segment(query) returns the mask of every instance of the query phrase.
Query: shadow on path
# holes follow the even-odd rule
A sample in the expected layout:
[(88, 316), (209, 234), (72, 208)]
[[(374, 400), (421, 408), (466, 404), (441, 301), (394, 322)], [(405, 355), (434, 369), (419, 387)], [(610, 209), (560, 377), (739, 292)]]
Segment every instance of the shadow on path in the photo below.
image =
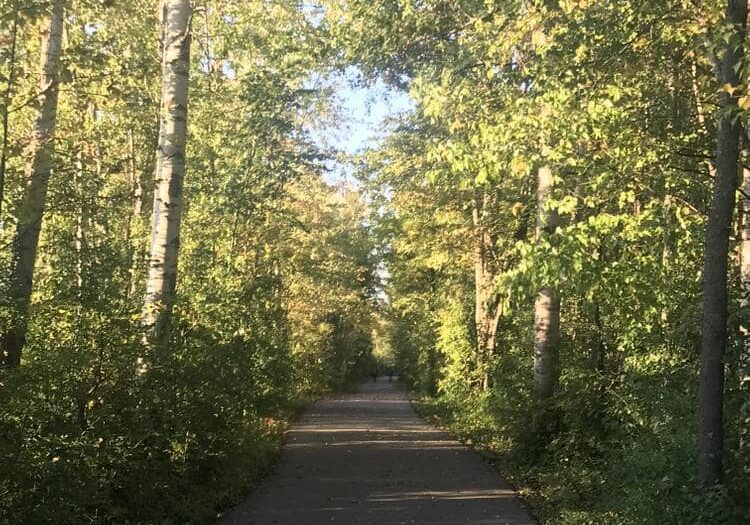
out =
[(382, 380), (364, 383), (358, 393), (315, 403), (300, 421), (287, 434), (282, 456), (273, 474), (239, 506), (231, 510), (219, 521), (219, 525), (316, 525), (332, 523), (366, 525), (414, 524), (531, 525), (535, 523), (510, 486), (480, 457), (442, 431), (434, 429), (416, 415), (405, 396), (390, 383)]

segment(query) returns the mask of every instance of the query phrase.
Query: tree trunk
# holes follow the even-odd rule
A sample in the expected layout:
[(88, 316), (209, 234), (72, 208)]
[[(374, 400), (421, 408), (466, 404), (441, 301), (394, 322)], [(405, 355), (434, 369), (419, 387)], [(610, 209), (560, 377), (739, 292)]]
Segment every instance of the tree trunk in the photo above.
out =
[[(750, 169), (743, 168), (743, 193), (740, 210), (741, 218), (740, 275), (741, 280), (740, 284), (741, 296), (740, 306), (745, 310), (750, 305), (750, 196)], [(738, 366), (740, 389), (750, 388), (750, 326), (739, 326), (743, 342), (740, 352)], [(741, 412), (740, 417), (741, 422), (740, 427), (739, 449), (741, 457), (748, 457), (745, 451), (748, 446), (748, 437), (750, 437), (750, 429), (743, 422), (748, 419), (749, 415), (746, 410)]]
[(56, 0), (52, 5), (49, 23), (42, 36), (41, 66), (37, 114), (29, 144), (30, 162), (27, 168), (27, 182), (22, 200), (18, 209), (18, 219), (13, 241), (13, 254), (9, 285), (9, 295), (12, 302), (13, 316), (9, 325), (2, 336), (3, 357), (6, 365), (14, 367), (20, 365), (22, 349), (25, 343), (28, 310), (30, 301), (38, 243), (47, 193), (48, 183), (51, 173), (59, 90), (59, 65), (62, 48), (64, 11), (63, 0)]
[[(713, 187), (713, 194), (706, 232), (703, 277), (703, 313), (698, 402), (698, 434), (697, 471), (699, 484), (704, 487), (710, 487), (720, 482), (722, 474), (723, 426), (724, 355), (727, 343), (727, 277), (730, 231), (738, 181), (739, 143), (742, 129), (739, 120), (724, 114), (717, 127), (716, 144), (716, 174)], [(733, 27), (733, 35), (720, 58), (718, 75), (719, 85), (739, 86), (740, 79), (735, 66), (740, 63), (744, 53), (743, 46), (747, 15), (747, 0), (728, 0), (725, 22)], [(730, 93), (722, 91), (720, 101), (721, 109), (729, 111), (737, 107), (737, 99)]]
[[(535, 302), (534, 329), (534, 392), (539, 400), (544, 400), (552, 396), (556, 388), (559, 376), (560, 304), (560, 298), (558, 293), (552, 286), (543, 286)], [(557, 212), (548, 208), (548, 200), (553, 187), (553, 176), (549, 167), (541, 167), (538, 172), (537, 203), (537, 222), (536, 235), (537, 241), (541, 241), (556, 229), (558, 222)]]
[(137, 280), (138, 270), (142, 257), (141, 245), (138, 241), (138, 234), (141, 230), (141, 217), (143, 205), (143, 184), (136, 157), (134, 139), (132, 130), (128, 130), (128, 163), (129, 181), (131, 185), (132, 211), (128, 221), (126, 235), (130, 252), (129, 256), (128, 281), (128, 285), (126, 293), (126, 299), (133, 297), (137, 288)]
[[(674, 216), (672, 195), (666, 193), (662, 201), (662, 214), (663, 224), (661, 265), (662, 269), (662, 280), (666, 283), (670, 276), (671, 264), (675, 251), (675, 230), (676, 226)], [(660, 318), (662, 329), (666, 335), (668, 326), (669, 316), (668, 300), (667, 299), (661, 309)]]
[(76, 171), (73, 180), (74, 185), (80, 193), (79, 197), (80, 201), (78, 212), (76, 216), (76, 231), (74, 240), (74, 244), (76, 256), (76, 270), (75, 274), (76, 278), (77, 310), (79, 321), (83, 303), (84, 291), (84, 252), (85, 238), (86, 206), (84, 203), (85, 190), (83, 188), (83, 182), (85, 177), (84, 162), (84, 154), (82, 150), (78, 152), (76, 160)]
[(4, 229), (4, 222), (2, 217), (5, 192), (6, 171), (9, 125), (10, 106), (12, 99), (15, 80), (15, 67), (19, 19), (17, 14), (14, 20), (11, 35), (11, 46), (9, 60), (9, 71), (6, 89), (3, 96), (2, 138), (2, 144), (0, 152), (0, 230)]
[(166, 349), (169, 338), (169, 328), (175, 295), (179, 246), (180, 222), (182, 207), (182, 188), (185, 171), (185, 151), (187, 131), (191, 6), (189, 0), (165, 0), (163, 4), (163, 27), (164, 33), (161, 120), (155, 183), (151, 243), (144, 306), (142, 316), (145, 339), (148, 347)]
[(496, 279), (496, 274), (493, 270), (491, 262), (493, 246), (493, 239), (487, 230), (483, 219), (489, 200), (486, 191), (477, 189), (473, 202), (472, 215), (474, 228), (475, 244), (474, 264), (475, 268), (475, 324), (477, 343), (477, 355), (481, 373), (481, 382), (480, 387), (484, 390), (490, 389), (490, 379), (489, 368), (494, 351), (497, 329), (501, 314), (501, 303), (499, 295), (495, 289)]
[(740, 263), (740, 270), (742, 294), (742, 306), (747, 306), (750, 302), (750, 169), (746, 168), (743, 171), (743, 193), (740, 210), (742, 215), (741, 230)]

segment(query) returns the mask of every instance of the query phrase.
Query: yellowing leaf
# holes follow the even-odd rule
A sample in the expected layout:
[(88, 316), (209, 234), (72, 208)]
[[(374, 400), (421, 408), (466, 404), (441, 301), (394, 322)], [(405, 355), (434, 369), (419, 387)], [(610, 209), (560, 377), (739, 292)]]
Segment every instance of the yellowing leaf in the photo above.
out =
[(511, 160), (510, 167), (510, 171), (515, 175), (522, 175), (529, 172), (529, 166), (525, 159), (519, 157), (515, 157)]
[(546, 45), (547, 41), (546, 36), (542, 30), (538, 30), (533, 32), (532, 37), (532, 44), (536, 47), (542, 47)]

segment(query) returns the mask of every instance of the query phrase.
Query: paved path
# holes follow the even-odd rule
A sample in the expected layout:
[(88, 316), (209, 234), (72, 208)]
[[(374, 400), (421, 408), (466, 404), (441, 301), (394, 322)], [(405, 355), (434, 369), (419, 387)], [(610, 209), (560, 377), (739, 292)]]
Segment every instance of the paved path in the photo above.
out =
[(453, 439), (445, 432), (436, 430), (418, 417), (403, 394), (382, 378), (376, 383), (364, 383), (358, 393), (315, 403), (302, 419), (288, 433), (281, 458), (273, 474), (244, 502), (230, 511), (219, 521), (219, 525), (316, 525), (336, 523), (344, 525), (381, 525), (414, 524), (449, 525), (535, 525), (510, 486), (482, 458)]

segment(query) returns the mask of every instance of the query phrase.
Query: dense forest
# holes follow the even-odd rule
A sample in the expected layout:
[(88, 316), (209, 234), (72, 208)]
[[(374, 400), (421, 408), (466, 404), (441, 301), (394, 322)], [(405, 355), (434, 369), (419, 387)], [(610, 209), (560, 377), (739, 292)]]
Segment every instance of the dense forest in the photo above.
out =
[[(750, 109), (747, 0), (321, 0), (0, 0), (0, 524), (212, 523), (218, 511), (239, 499), (274, 460), (287, 422), (315, 397), (348, 388), (377, 367), (395, 367), (419, 410), (492, 456), (546, 525), (743, 524), (750, 522)], [(362, 86), (377, 83), (408, 94), (414, 106), (390, 118), (385, 138), (354, 159), (318, 139), (318, 131), (343, 119), (336, 87), (325, 79), (344, 73)], [(356, 181), (331, 175), (337, 164), (356, 174)]]

